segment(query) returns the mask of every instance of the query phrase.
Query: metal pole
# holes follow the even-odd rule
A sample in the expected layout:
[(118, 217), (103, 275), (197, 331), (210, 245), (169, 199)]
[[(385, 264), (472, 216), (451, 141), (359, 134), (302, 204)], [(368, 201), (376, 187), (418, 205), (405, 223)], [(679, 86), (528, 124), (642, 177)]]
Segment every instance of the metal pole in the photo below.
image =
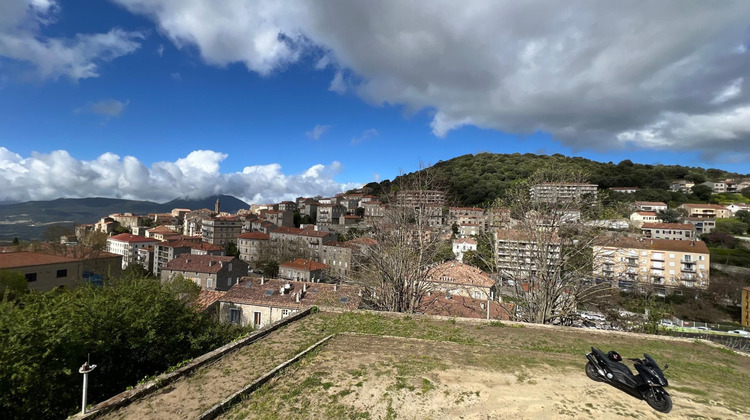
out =
[(82, 409), (81, 414), (86, 414), (87, 400), (88, 375), (88, 372), (84, 373), (83, 374), (83, 386), (82, 405)]

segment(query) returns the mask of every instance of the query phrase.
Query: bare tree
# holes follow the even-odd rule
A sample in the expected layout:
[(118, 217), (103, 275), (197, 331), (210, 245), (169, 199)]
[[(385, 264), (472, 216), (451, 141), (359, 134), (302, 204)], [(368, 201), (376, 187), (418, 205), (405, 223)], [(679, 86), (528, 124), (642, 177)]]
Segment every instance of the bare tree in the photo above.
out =
[(574, 319), (578, 304), (593, 300), (606, 293), (606, 288), (595, 283), (592, 276), (594, 264), (599, 261), (593, 253), (594, 245), (608, 237), (606, 224), (594, 222), (606, 212), (597, 197), (596, 186), (587, 183), (585, 174), (576, 170), (544, 168), (538, 171), (527, 180), (511, 188), (501, 204), (510, 214), (510, 221), (504, 226), (492, 231), (493, 238), (492, 242), (494, 263), (499, 278), (512, 287), (516, 304), (515, 319), (535, 323), (569, 323)]
[(401, 312), (415, 312), (428, 289), (428, 284), (425, 280), (428, 275), (430, 265), (436, 262), (439, 246), (445, 235), (450, 236), (450, 227), (444, 225), (443, 210), (445, 203), (445, 193), (432, 170), (420, 164), (420, 170), (406, 176), (400, 176), (383, 198), (384, 208), (383, 215), (372, 222), (368, 236), (376, 241), (367, 247), (356, 269), (358, 275), (351, 281), (365, 290), (365, 300), (371, 307), (382, 310)]

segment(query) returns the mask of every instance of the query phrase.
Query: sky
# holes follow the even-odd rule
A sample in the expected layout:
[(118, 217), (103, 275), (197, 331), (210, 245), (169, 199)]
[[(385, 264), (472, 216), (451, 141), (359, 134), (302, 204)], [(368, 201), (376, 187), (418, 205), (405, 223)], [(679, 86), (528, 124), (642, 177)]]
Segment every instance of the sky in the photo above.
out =
[(561, 154), (603, 161), (676, 164), (750, 172), (750, 2), (666, 0), (658, 2), (447, 0), (384, 0), (373, 2), (342, 0), (4, 0), (0, 2), (0, 192), (0, 202), (98, 196), (165, 201), (180, 197), (199, 197), (222, 193), (257, 203), (335, 193), (416, 170), (421, 165), (479, 152)]

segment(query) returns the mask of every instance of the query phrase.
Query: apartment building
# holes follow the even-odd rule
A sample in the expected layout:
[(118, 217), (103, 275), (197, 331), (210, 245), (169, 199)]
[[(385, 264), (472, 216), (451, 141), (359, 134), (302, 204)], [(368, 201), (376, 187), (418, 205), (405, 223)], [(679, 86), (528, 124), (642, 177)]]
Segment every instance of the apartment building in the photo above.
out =
[(616, 192), (627, 194), (633, 194), (641, 189), (637, 187), (610, 187), (609, 190)]
[(656, 212), (648, 212), (638, 211), (631, 214), (629, 218), (636, 226), (641, 226), (645, 223), (655, 223), (659, 221)]
[(594, 274), (599, 280), (616, 282), (620, 288), (632, 290), (652, 286), (656, 292), (662, 295), (677, 287), (685, 287), (707, 289), (709, 285), (710, 256), (707, 246), (701, 241), (692, 241), (678, 240), (621, 238), (609, 243), (596, 245), (593, 250), (595, 258)]
[(633, 204), (638, 211), (649, 212), (653, 212), (666, 211), (668, 207), (666, 203), (660, 202), (653, 202), (637, 201)]
[(332, 232), (316, 231), (318, 230), (282, 227), (270, 232), (269, 236), (271, 253), (277, 258), (282, 258), (286, 256), (303, 256), (309, 259), (320, 261), (322, 257), (322, 248), (323, 244), (337, 239), (337, 235)]
[(530, 188), (531, 199), (536, 202), (552, 203), (559, 202), (576, 201), (587, 195), (596, 196), (598, 187), (596, 184), (578, 183), (544, 183), (535, 185)]
[(712, 189), (712, 193), (723, 193), (727, 191), (727, 187), (725, 182), (723, 181), (708, 181), (701, 184), (707, 186)]
[(317, 212), (316, 225), (323, 226), (336, 224), (340, 223), (340, 218), (346, 214), (346, 209), (344, 206), (337, 204), (321, 204), (317, 208)]
[(696, 240), (697, 237), (695, 225), (688, 223), (644, 223), (641, 228), (641, 232), (644, 238), (651, 239), (689, 240)]
[[(94, 282), (100, 284), (104, 276), (119, 276), (122, 268), (122, 256), (106, 252), (93, 251), (77, 254), (66, 247), (66, 253), (62, 255), (56, 255), (35, 251), (24, 251), (0, 252), (0, 270), (5, 270), (22, 274), (25, 278), (29, 289), (45, 292), (58, 287), (72, 288), (84, 282)], [(76, 245), (69, 248), (78, 248)]]
[(280, 264), (279, 267), (279, 278), (295, 281), (299, 281), (317, 283), (321, 281), (324, 277), (324, 270), (328, 268), (328, 265), (311, 260), (305, 259), (296, 259), (296, 260)]
[[(195, 237), (192, 239), (178, 239), (159, 243), (153, 246), (153, 274), (158, 277), (160, 276), (162, 268), (166, 266), (168, 262), (180, 255), (185, 254), (192, 254), (193, 248), (198, 248), (200, 251), (203, 245), (200, 237)], [(219, 246), (223, 256), (224, 248)], [(210, 244), (204, 244), (210, 246), (215, 246)]]
[(456, 255), (456, 260), (463, 263), (463, 258), (464, 254), (468, 251), (477, 251), (477, 243), (475, 239), (469, 238), (460, 238), (453, 241), (452, 246), (453, 253)]
[(204, 219), (202, 225), (201, 232), (203, 241), (211, 244), (215, 244), (225, 246), (230, 242), (236, 243), (239, 236), (242, 232), (242, 219), (235, 217), (213, 217), (215, 218)]
[(297, 203), (290, 201), (282, 201), (282, 202), (278, 204), (278, 210), (281, 211), (285, 211), (293, 213), (293, 212), (297, 210)]
[(237, 244), (240, 254), (240, 259), (252, 265), (257, 264), (268, 251), (268, 243), (270, 239), (270, 234), (259, 232), (250, 232), (239, 235)]
[(271, 210), (266, 212), (265, 216), (265, 220), (269, 222), (278, 227), (294, 227), (294, 215), (293, 211), (281, 210), (275, 211)]
[(712, 232), (715, 228), (715, 219), (710, 219), (699, 217), (685, 217), (684, 222), (694, 225), (696, 231), (696, 235), (699, 236), (703, 234), (707, 234)]
[(677, 192), (690, 193), (692, 188), (695, 184), (694, 182), (686, 180), (675, 180), (670, 185), (670, 190)]
[(695, 204), (687, 203), (677, 207), (684, 209), (688, 212), (688, 217), (694, 217), (710, 219), (731, 217), (731, 212), (726, 207), (715, 204)]
[(143, 236), (128, 234), (130, 233), (123, 233), (107, 238), (107, 252), (113, 253), (122, 256), (122, 269), (125, 269), (129, 264), (137, 262), (137, 250), (141, 248), (146, 248), (151, 247), (162, 241), (151, 238), (147, 238)]
[(201, 255), (190, 255), (181, 255), (169, 262), (161, 271), (161, 281), (165, 282), (173, 280), (176, 276), (180, 275), (187, 279), (192, 281), (202, 289), (207, 290), (229, 290), (243, 276), (247, 275), (248, 271), (248, 265), (235, 257), (227, 256)]
[(500, 277), (506, 280), (516, 280), (534, 276), (545, 270), (550, 271), (557, 269), (561, 259), (561, 240), (557, 235), (551, 232), (541, 232), (536, 236), (526, 232), (510, 229), (497, 229), (494, 233), (496, 256), (496, 264)]
[(446, 203), (446, 195), (444, 191), (436, 190), (403, 190), (396, 193), (396, 201), (399, 205), (414, 206), (429, 204), (436, 205), (440, 207), (444, 207)]

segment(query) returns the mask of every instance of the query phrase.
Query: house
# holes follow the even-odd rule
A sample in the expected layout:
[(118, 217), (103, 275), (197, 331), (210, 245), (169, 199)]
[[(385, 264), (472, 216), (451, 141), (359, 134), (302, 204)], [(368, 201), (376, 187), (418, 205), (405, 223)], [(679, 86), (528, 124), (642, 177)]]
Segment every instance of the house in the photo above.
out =
[(161, 281), (164, 282), (170, 281), (180, 275), (206, 290), (227, 290), (243, 276), (248, 274), (248, 265), (235, 257), (227, 256), (201, 255), (183, 254), (167, 263), (161, 270)]
[(294, 227), (294, 214), (292, 211), (280, 210), (270, 210), (265, 213), (265, 220), (278, 227)]
[(342, 216), (346, 214), (346, 209), (344, 206), (337, 204), (321, 204), (317, 207), (316, 224), (322, 226), (335, 224), (339, 224)]
[(182, 254), (209, 255), (224, 255), (225, 251), (224, 247), (219, 246), (202, 242), (200, 237), (195, 237), (188, 239), (190, 237), (183, 237), (183, 238), (164, 242), (154, 245), (153, 255), (153, 272), (155, 276), (160, 277), (161, 269), (170, 261)]
[(463, 296), (475, 299), (492, 300), (496, 299), (495, 281), (485, 272), (475, 267), (467, 265), (457, 261), (449, 261), (429, 268), (425, 281), (427, 285), (427, 289), (432, 293), (455, 296)]
[(237, 244), (240, 254), (240, 259), (250, 264), (258, 263), (265, 252), (268, 252), (268, 244), (270, 237), (268, 234), (260, 232), (250, 232), (239, 235)]
[(712, 193), (722, 193), (726, 192), (726, 185), (724, 181), (708, 181), (701, 184), (707, 186), (712, 189)]
[(151, 247), (161, 242), (161, 241), (151, 238), (147, 238), (143, 236), (128, 234), (130, 233), (124, 233), (107, 238), (107, 251), (122, 256), (122, 269), (125, 269), (129, 265), (136, 262), (137, 250), (140, 248), (146, 248)]
[(750, 204), (732, 204), (725, 207), (729, 210), (732, 216), (735, 216), (738, 211), (742, 211), (742, 210), (750, 212)]
[(668, 207), (666, 203), (660, 202), (655, 202), (635, 201), (634, 205), (638, 211), (649, 212), (653, 212), (666, 211)]
[(476, 236), (484, 232), (484, 224), (475, 223), (463, 222), (458, 224), (458, 235), (462, 237)]
[(179, 232), (175, 231), (164, 225), (161, 225), (153, 228), (147, 229), (145, 233), (145, 237), (155, 239), (161, 241), (172, 239), (180, 236)]
[(313, 306), (338, 310), (354, 310), (358, 308), (361, 301), (359, 290), (351, 286), (320, 283), (290, 282), (283, 280), (266, 280), (262, 278), (243, 278), (240, 283), (233, 286), (224, 296), (219, 299), (219, 319), (224, 322), (260, 328)]
[(552, 203), (579, 200), (583, 197), (589, 195), (596, 197), (598, 185), (594, 184), (580, 183), (544, 183), (535, 185), (530, 188), (531, 199), (536, 202)]
[(242, 232), (242, 220), (237, 217), (212, 217), (214, 218), (204, 219), (202, 224), (201, 231), (203, 241), (212, 244), (222, 245), (225, 246), (231, 242), (236, 243), (239, 236)]
[(309, 259), (320, 260), (322, 257), (322, 247), (324, 243), (336, 240), (338, 236), (334, 233), (309, 229), (304, 229), (288, 227), (281, 227), (269, 233), (271, 252), (275, 258), (282, 259), (288, 255), (303, 256)]
[[(0, 252), (0, 270), (20, 273), (25, 277), (29, 290), (48, 291), (60, 286), (72, 288), (84, 282), (91, 282), (100, 284), (104, 276), (110, 275), (116, 277), (120, 276), (122, 265), (122, 256), (107, 252), (96, 251), (80, 246), (71, 246), (66, 248), (64, 253), (55, 255), (46, 252), (49, 250), (35, 251), (20, 251)], [(78, 253), (79, 249), (85, 252)]]
[(655, 223), (659, 220), (655, 212), (650, 212), (636, 211), (630, 215), (630, 219), (636, 226), (640, 226), (645, 223)]
[(610, 187), (609, 190), (616, 192), (627, 194), (633, 194), (639, 190), (639, 188), (637, 187)]
[(671, 191), (687, 193), (691, 192), (691, 190), (695, 183), (691, 181), (687, 180), (675, 180), (670, 185), (670, 189)]
[(104, 217), (94, 224), (94, 232), (100, 232), (104, 233), (108, 235), (112, 235), (121, 225), (111, 217)]
[(453, 252), (456, 256), (456, 260), (462, 263), (463, 255), (469, 250), (473, 251), (477, 251), (477, 243), (475, 239), (469, 238), (460, 238), (453, 241), (452, 248)]
[(324, 271), (329, 266), (312, 260), (304, 259), (297, 259), (293, 261), (279, 264), (279, 277), (283, 279), (307, 282), (320, 282), (323, 277)]
[(726, 218), (731, 217), (731, 213), (726, 207), (715, 204), (699, 204), (685, 203), (677, 208), (685, 209), (688, 213), (688, 217), (695, 217), (715, 219), (716, 218)]
[(641, 232), (644, 237), (650, 239), (693, 240), (697, 239), (695, 225), (688, 223), (644, 223), (641, 228)]
[(703, 234), (707, 234), (712, 232), (715, 228), (715, 219), (708, 219), (700, 217), (685, 217), (684, 222), (694, 225), (696, 231), (696, 235), (699, 236)]
[(479, 299), (475, 299), (464, 296), (445, 295), (432, 293), (429, 293), (420, 299), (420, 302), (416, 312), (422, 314), (455, 318), (493, 319), (500, 320), (509, 320), (514, 313), (515, 307), (514, 303), (502, 303), (493, 300)]
[(635, 289), (652, 288), (659, 294), (664, 295), (669, 290), (680, 287), (707, 289), (709, 285), (710, 253), (704, 242), (679, 240), (620, 238), (608, 243), (601, 243), (594, 246), (594, 275), (601, 281), (609, 281), (623, 289)]

